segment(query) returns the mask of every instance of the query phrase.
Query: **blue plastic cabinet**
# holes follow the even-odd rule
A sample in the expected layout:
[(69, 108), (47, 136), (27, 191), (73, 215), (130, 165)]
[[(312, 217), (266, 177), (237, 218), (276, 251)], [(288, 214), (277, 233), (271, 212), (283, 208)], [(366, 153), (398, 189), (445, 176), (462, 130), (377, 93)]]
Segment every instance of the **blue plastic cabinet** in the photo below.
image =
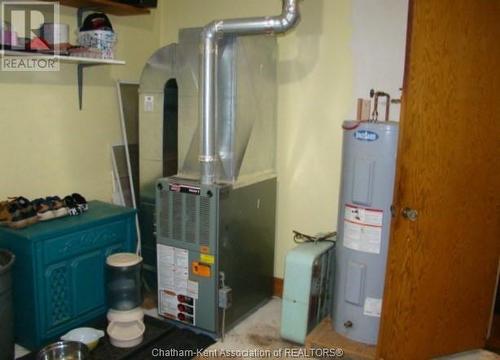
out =
[(298, 343), (304, 344), (310, 331), (328, 315), (332, 306), (333, 274), (335, 248), (332, 242), (312, 242), (298, 245), (287, 253), (285, 264), (285, 273), (282, 306), (281, 328), (280, 333), (282, 338)]
[(105, 260), (108, 255), (118, 252), (135, 250), (136, 239), (135, 210), (91, 200), (88, 212), (79, 216), (62, 218), (36, 224), (21, 230), (12, 230), (4, 227), (0, 228), (0, 247), (8, 249), (16, 255), (16, 262), (13, 268), (13, 286), (15, 329), (16, 342), (30, 349), (36, 349), (47, 343), (56, 339), (66, 332), (105, 314), (107, 310), (105, 295)]

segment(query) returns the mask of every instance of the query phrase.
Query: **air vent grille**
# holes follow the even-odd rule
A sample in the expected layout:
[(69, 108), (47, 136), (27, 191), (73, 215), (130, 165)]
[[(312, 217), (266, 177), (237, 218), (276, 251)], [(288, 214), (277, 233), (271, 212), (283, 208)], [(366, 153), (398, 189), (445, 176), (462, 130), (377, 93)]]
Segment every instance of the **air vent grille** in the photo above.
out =
[(212, 199), (207, 197), (188, 193), (173, 191), (169, 190), (160, 191), (159, 205), (158, 236), (160, 237), (195, 245), (205, 246), (209, 246), (210, 242), (211, 208), (211, 203)]
[(199, 241), (200, 245), (208, 246), (209, 242), (210, 212), (210, 203), (208, 198), (204, 197), (200, 199), (200, 213), (199, 236)]
[(171, 236), (169, 216), (169, 191), (161, 191), (160, 195), (161, 199), (161, 204), (159, 218), (160, 216), (159, 222), (159, 226), (160, 236), (165, 237), (169, 237)]
[(185, 218), (184, 216), (185, 221), (184, 226), (185, 224), (185, 241), (191, 243), (196, 243), (197, 216), (197, 202), (198, 196), (186, 195), (185, 198)]
[(183, 240), (183, 231), (182, 227), (183, 219), (183, 194), (178, 193), (176, 192), (172, 192), (173, 201), (172, 202), (173, 210), (172, 208), (173, 220), (173, 230), (172, 235), (173, 239), (181, 241)]

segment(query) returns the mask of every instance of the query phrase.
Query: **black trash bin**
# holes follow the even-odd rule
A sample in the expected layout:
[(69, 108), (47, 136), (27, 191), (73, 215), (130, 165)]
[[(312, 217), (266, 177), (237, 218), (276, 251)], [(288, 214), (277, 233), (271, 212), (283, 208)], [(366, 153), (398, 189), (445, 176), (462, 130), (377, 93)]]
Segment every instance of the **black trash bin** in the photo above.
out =
[(15, 259), (15, 256), (9, 251), (0, 249), (0, 335), (0, 359), (14, 359), (14, 343), (13, 322), (14, 320), (12, 304), (12, 290), (11, 269)]

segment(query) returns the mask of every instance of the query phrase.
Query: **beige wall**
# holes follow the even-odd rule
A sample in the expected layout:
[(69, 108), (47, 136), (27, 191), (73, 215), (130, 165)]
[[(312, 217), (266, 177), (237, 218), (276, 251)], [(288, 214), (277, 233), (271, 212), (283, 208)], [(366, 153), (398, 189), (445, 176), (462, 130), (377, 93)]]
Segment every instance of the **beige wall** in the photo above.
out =
[[(115, 83), (117, 79), (138, 81), (144, 62), (159, 45), (160, 16), (158, 11), (150, 15), (131, 17), (111, 17), (112, 24), (118, 34), (117, 57), (127, 62), (126, 66), (97, 66), (85, 70), (84, 85), (84, 104), (82, 112), (78, 110), (76, 78), (76, 65), (61, 64), (60, 72), (46, 73), (11, 73), (0, 70), (0, 199), (10, 196), (23, 195), (31, 198), (56, 194), (63, 196), (74, 191), (80, 192), (90, 199), (111, 200), (112, 187), (110, 145), (121, 142)], [(76, 9), (61, 6), (61, 21), (70, 25), (72, 35), (76, 26)]]
[[(351, 2), (346, 0), (307, 0), (302, 2), (302, 20), (297, 29), (285, 36), (280, 37), (278, 125), (278, 174), (279, 178), (275, 275), (281, 277), (283, 273), (284, 258), (286, 251), (294, 246), (291, 236), (292, 229), (314, 234), (320, 231), (335, 230), (340, 173), (340, 124), (347, 116), (352, 106), (352, 61), (350, 48), (351, 30)], [(217, 18), (278, 14), (281, 9), (281, 0), (166, 0), (163, 8), (164, 20), (161, 38), (164, 44), (176, 41), (178, 28), (201, 26)]]

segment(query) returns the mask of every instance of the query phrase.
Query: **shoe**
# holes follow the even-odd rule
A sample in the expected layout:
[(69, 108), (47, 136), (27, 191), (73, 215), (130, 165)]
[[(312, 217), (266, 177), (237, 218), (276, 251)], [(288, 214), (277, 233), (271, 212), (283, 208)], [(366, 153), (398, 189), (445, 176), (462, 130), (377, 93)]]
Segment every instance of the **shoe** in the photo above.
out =
[(7, 208), (11, 218), (6, 220), (6, 222), (9, 227), (16, 229), (20, 229), (38, 222), (37, 213), (29, 200), (23, 197), (16, 197), (9, 200)]
[(81, 195), (77, 193), (73, 193), (71, 196), (75, 201), (78, 207), (81, 211), (82, 212), (84, 212), (88, 210), (88, 204), (85, 198)]
[(13, 202), (11, 204), (9, 201), (8, 210), (9, 214), (9, 218), (5, 221), (5, 223), (8, 227), (16, 229), (20, 229), (29, 226), (28, 220), (26, 219), (21, 211), (21, 210), (17, 204)]
[(68, 214), (71, 216), (75, 216), (80, 215), (83, 211), (79, 208), (77, 203), (76, 202), (73, 197), (68, 195), (63, 200), (64, 203), (68, 210)]
[(15, 216), (16, 220), (20, 220), (20, 211), (15, 204), (10, 202), (11, 201), (4, 201), (0, 202), (0, 223), (3, 225), (8, 225), (13, 222), (12, 221)]
[(27, 199), (23, 197), (18, 197), (14, 200), (20, 209), (21, 213), (21, 216), (28, 222), (28, 226), (38, 222), (38, 219), (37, 214), (31, 202)]
[(46, 202), (47, 202), (50, 209), (53, 213), (55, 218), (66, 216), (69, 214), (69, 210), (67, 206), (65, 204), (63, 200), (61, 200), (59, 196), (52, 196), (46, 198)]
[(10, 214), (8, 206), (9, 206), (9, 202), (7, 201), (1, 201), (0, 204), (0, 224), (4, 224), (10, 222), (11, 218), (11, 214)]
[(37, 213), (37, 216), (40, 221), (45, 221), (53, 219), (56, 217), (54, 211), (51, 210), (50, 204), (48, 200), (41, 198), (40, 198), (33, 200), (32, 203)]

